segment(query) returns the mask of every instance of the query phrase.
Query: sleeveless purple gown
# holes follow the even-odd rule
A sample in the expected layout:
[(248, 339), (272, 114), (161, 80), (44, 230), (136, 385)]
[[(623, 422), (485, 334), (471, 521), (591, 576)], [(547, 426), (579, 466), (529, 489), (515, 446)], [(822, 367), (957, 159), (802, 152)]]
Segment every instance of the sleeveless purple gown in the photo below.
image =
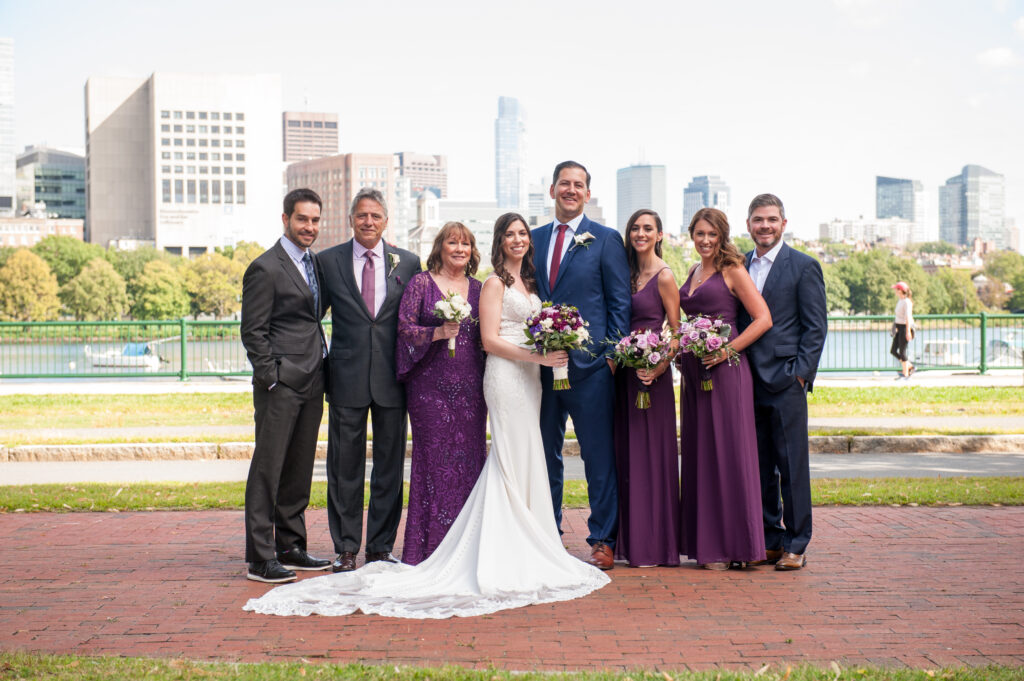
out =
[[(681, 410), (682, 511), (680, 527), (681, 552), (701, 564), (714, 562), (751, 561), (765, 559), (765, 550), (756, 434), (754, 421), (752, 380), (746, 356), (741, 354), (739, 365), (719, 364), (711, 370), (713, 389), (707, 393), (701, 389), (702, 365), (692, 354), (682, 353), (680, 359), (684, 385), (681, 391)], [(689, 296), (690, 276), (679, 291), (683, 315), (702, 314), (713, 318), (719, 315), (732, 327), (731, 337), (735, 337), (739, 301), (731, 292), (720, 272), (716, 272)]]
[[(619, 495), (619, 531), (615, 548), (616, 558), (627, 560), (631, 566), (662, 565), (679, 565), (679, 479), (675, 400), (671, 371), (666, 371), (649, 387), (651, 406), (644, 411), (634, 406), (641, 384), (634, 369), (619, 368), (616, 373), (616, 393), (614, 433)], [(655, 275), (641, 290), (632, 295), (631, 331), (645, 329), (660, 331), (666, 316)]]
[[(397, 378), (405, 384), (413, 447), (408, 504), (402, 561), (414, 566), (429, 557), (444, 537), (465, 503), (478, 478), (486, 456), (486, 409), (483, 392), (484, 355), (477, 323), (464, 319), (457, 337), (455, 358), (448, 357), (447, 341), (431, 341), (433, 330), (443, 322), (433, 314), (434, 305), (444, 295), (426, 271), (413, 276), (406, 288), (400, 305), (396, 351)], [(470, 277), (468, 298), (474, 319), (479, 319), (479, 301), (482, 283)]]

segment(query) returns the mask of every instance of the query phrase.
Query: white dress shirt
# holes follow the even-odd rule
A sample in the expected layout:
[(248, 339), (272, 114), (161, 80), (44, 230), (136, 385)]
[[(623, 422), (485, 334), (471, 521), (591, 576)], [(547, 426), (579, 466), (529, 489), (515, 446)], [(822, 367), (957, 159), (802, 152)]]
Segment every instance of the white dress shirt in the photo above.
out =
[(779, 253), (784, 243), (782, 239), (770, 250), (762, 256), (757, 256), (755, 251), (751, 259), (749, 270), (750, 275), (756, 286), (759, 293), (763, 293), (763, 288), (773, 264)]
[(353, 239), (353, 269), (357, 288), (362, 294), (362, 274), (366, 263), (365, 254), (368, 250), (372, 250), (375, 255), (374, 264), (375, 285), (374, 290), (374, 315), (377, 315), (386, 296), (386, 276), (390, 265), (386, 260), (383, 245), (383, 240), (378, 241), (374, 249), (367, 249), (357, 241)]
[(300, 274), (303, 280), (309, 285), (306, 269), (303, 260), (304, 255), (308, 252), (308, 249), (302, 249), (285, 236), (281, 236), (280, 241), (283, 247), (293, 262)]
[(574, 243), (573, 238), (584, 217), (583, 212), (580, 215), (565, 223), (560, 222), (556, 219), (552, 225), (552, 232), (550, 240), (548, 253), (546, 258), (547, 266), (546, 272), (550, 273), (552, 260), (558, 235), (558, 229), (559, 225), (564, 224), (568, 225), (563, 241), (562, 250), (559, 256), (559, 263), (561, 263), (569, 249)]

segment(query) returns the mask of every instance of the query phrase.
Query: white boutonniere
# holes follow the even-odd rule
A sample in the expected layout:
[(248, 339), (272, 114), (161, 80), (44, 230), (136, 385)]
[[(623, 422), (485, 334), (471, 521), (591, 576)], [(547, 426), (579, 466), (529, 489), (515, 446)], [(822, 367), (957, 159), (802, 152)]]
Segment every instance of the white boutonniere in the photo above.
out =
[(588, 248), (595, 237), (593, 233), (585, 232), (583, 233), (574, 235), (573, 240), (573, 244), (570, 248), (570, 250), (578, 246)]
[(396, 253), (389, 253), (388, 256), (389, 261), (389, 265), (388, 276), (390, 277), (400, 262), (400, 255)]

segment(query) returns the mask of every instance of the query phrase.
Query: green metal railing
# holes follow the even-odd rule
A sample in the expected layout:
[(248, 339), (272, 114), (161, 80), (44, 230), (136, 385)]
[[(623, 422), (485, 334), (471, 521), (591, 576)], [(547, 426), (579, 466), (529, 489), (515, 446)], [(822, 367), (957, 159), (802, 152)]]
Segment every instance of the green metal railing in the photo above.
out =
[[(238, 321), (194, 321), (185, 319), (169, 321), (0, 323), (0, 379), (170, 377), (187, 380), (191, 377), (252, 375), (240, 338)], [(984, 373), (993, 368), (1024, 369), (1024, 315), (923, 315), (916, 317), (918, 331), (908, 350), (918, 369), (974, 370)], [(890, 354), (892, 316), (829, 317), (829, 332), (819, 367), (819, 372), (868, 372), (892, 370), (899, 365)]]

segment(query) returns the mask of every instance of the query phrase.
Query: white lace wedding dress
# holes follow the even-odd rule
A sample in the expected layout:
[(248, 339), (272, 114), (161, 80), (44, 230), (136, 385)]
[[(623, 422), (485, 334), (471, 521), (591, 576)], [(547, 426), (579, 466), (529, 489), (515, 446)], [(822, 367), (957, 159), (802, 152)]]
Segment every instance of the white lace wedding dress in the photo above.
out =
[[(281, 586), (244, 605), (245, 610), (278, 615), (343, 615), (358, 611), (389, 616), (420, 619), (474, 616), (532, 604), (569, 600), (586, 595), (611, 581), (604, 573), (565, 552), (555, 524), (539, 426), (541, 391), (538, 365), (488, 356), (484, 378), (484, 393), (489, 412), (491, 446), (485, 465), (463, 509), (434, 553), (417, 566), (376, 562), (352, 572), (332, 574)], [(533, 294), (528, 298), (513, 288), (506, 288), (503, 299), (500, 336), (515, 344), (522, 344), (524, 319), (540, 310), (540, 300)]]

